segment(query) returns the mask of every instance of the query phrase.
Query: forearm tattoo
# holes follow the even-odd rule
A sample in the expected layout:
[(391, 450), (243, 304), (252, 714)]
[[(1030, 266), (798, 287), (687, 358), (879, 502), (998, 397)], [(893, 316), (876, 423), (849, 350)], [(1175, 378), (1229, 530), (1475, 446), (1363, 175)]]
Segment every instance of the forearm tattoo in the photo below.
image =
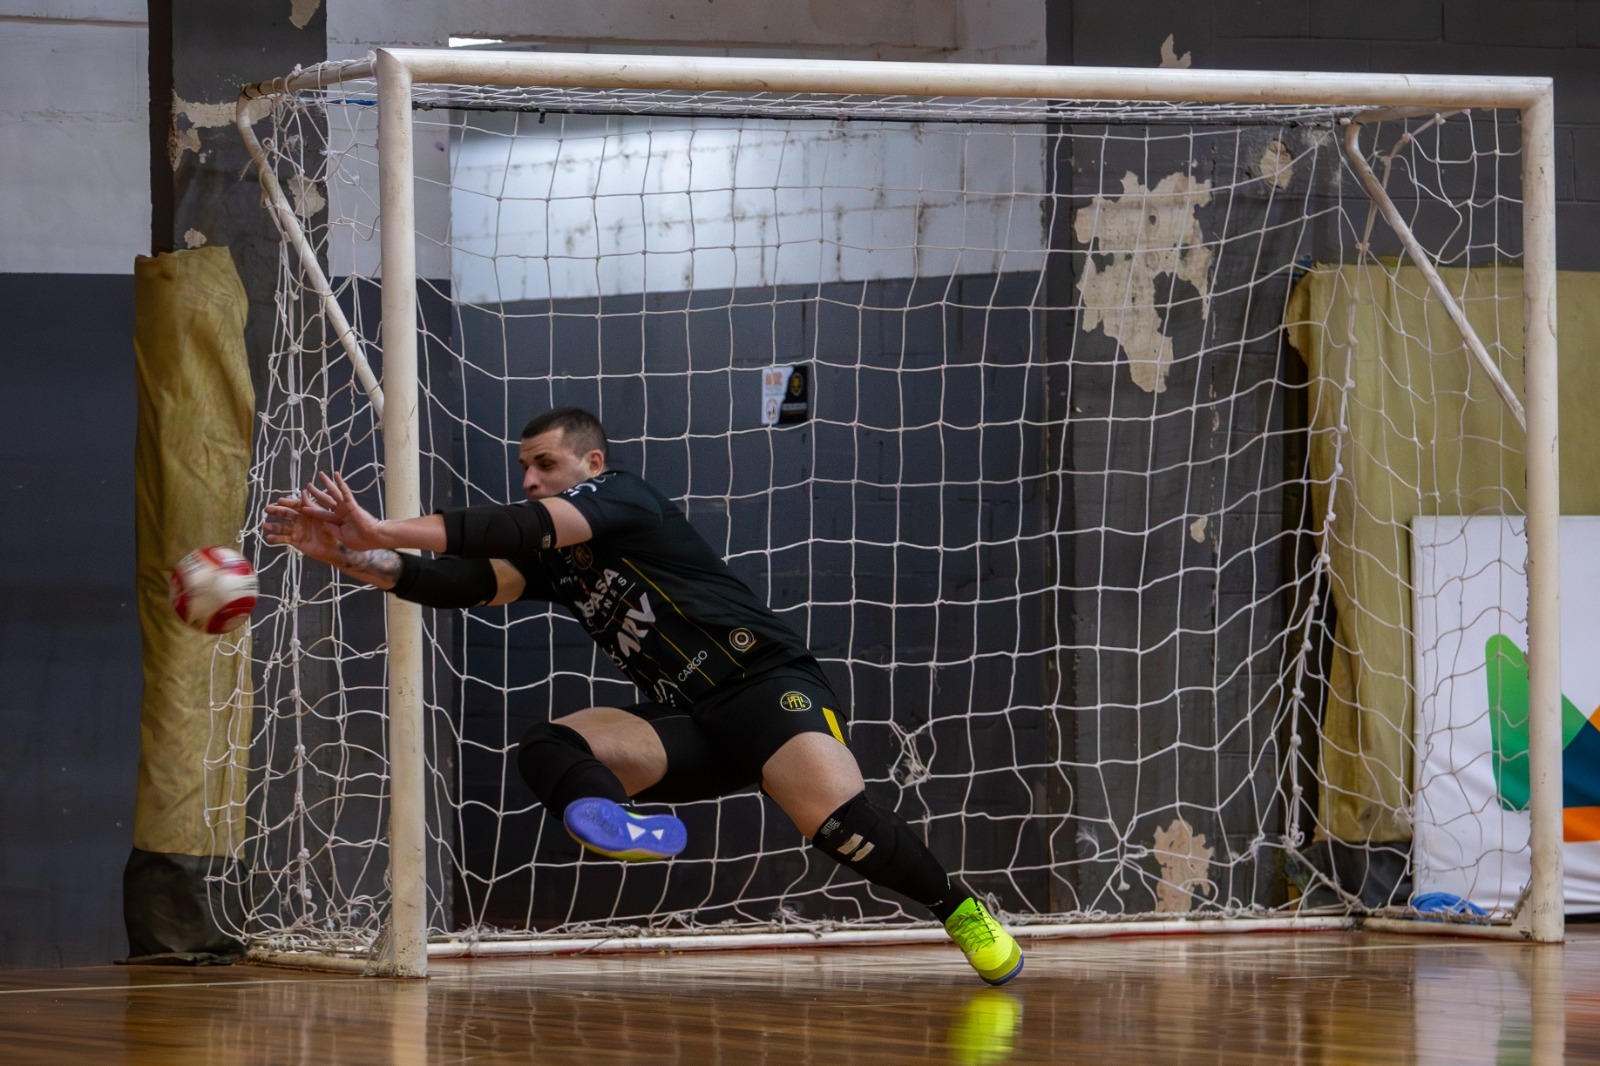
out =
[(356, 551), (341, 546), (337, 567), (350, 575), (366, 581), (380, 588), (392, 588), (401, 576), (401, 562), (398, 553), (387, 549), (377, 549), (365, 551)]

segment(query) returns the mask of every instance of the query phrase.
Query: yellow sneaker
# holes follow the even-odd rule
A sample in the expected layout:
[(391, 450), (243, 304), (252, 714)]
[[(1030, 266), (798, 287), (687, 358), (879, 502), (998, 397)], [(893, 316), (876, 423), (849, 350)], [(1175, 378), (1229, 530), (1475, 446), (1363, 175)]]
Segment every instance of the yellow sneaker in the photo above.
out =
[(1023, 968), (1023, 955), (1017, 942), (981, 904), (969, 896), (944, 924), (946, 930), (982, 979), (992, 985), (1003, 984), (1015, 977)]

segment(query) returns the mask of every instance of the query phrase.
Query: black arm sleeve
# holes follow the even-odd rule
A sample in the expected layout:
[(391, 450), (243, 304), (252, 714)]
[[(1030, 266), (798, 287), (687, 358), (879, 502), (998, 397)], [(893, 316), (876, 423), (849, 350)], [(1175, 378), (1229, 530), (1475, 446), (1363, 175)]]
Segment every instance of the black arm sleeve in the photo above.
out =
[(430, 607), (445, 609), (467, 608), (481, 605), (493, 599), (498, 590), (498, 579), (491, 563), (486, 559), (441, 558), (426, 560), (404, 553), (399, 553), (401, 571), (396, 584), (390, 591), (401, 598)]
[(441, 512), (446, 534), (446, 552), (472, 559), (515, 558), (530, 552), (549, 549), (555, 546), (554, 522), (547, 508), (537, 501), (524, 504), (488, 505)]

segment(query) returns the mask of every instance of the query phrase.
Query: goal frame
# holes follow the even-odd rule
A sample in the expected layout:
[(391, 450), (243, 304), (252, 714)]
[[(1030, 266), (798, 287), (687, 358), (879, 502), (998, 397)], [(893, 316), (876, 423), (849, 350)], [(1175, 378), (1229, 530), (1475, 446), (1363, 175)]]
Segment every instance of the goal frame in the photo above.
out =
[[(1385, 918), (1360, 919), (1369, 928), (1514, 936), (1547, 943), (1563, 940), (1558, 520), (1559, 496), (1553, 81), (1548, 78), (1066, 67), (382, 48), (363, 59), (328, 64), (244, 88), (236, 107), (236, 125), (255, 161), (268, 203), (328, 310), (331, 325), (382, 419), (385, 513), (397, 517), (421, 514), (412, 87), (436, 83), (571, 88), (1031, 98), (1059, 100), (1259, 104), (1338, 104), (1372, 107), (1376, 117), (1476, 108), (1515, 109), (1521, 120), (1526, 458), (1527, 462), (1529, 749), (1532, 878), (1514, 924), (1497, 928)], [(251, 128), (263, 98), (358, 79), (376, 79), (378, 107), (383, 382), (369, 368)], [(390, 910), (372, 960), (348, 963), (372, 974), (426, 977), (430, 952), (426, 924), (423, 614), (419, 605), (387, 596), (390, 807), (388, 822)], [(1327, 924), (1349, 927), (1348, 919), (1298, 919), (1263, 923), (1223, 920), (1138, 924), (1139, 931)], [(1032, 935), (1104, 934), (1110, 927), (1030, 926)], [(743, 936), (756, 947), (814, 935)], [(1451, 310), (1470, 351), (1482, 351), (1459, 312)], [(430, 953), (445, 955), (486, 947), (441, 944)], [(840, 932), (829, 940), (883, 939), (883, 934)], [(652, 938), (650, 948), (703, 946), (675, 937), (671, 946)], [(1515, 416), (1517, 399), (1500, 383), (1501, 394)]]

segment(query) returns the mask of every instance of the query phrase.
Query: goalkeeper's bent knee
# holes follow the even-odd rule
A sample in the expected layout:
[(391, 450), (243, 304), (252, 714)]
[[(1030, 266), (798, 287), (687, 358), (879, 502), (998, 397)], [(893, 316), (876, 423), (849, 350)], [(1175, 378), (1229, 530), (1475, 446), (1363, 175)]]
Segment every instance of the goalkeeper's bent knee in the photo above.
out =
[(556, 818), (561, 818), (569, 804), (579, 799), (598, 797), (621, 803), (628, 803), (629, 796), (615, 773), (594, 757), (592, 749), (579, 732), (567, 726), (548, 722), (534, 724), (521, 737), (517, 760), (520, 774), (543, 805)]
[(897, 892), (928, 908), (942, 922), (966, 896), (953, 886), (946, 871), (923, 842), (898, 815), (874, 806), (862, 791), (826, 818), (812, 841), (812, 846), (871, 882)]

